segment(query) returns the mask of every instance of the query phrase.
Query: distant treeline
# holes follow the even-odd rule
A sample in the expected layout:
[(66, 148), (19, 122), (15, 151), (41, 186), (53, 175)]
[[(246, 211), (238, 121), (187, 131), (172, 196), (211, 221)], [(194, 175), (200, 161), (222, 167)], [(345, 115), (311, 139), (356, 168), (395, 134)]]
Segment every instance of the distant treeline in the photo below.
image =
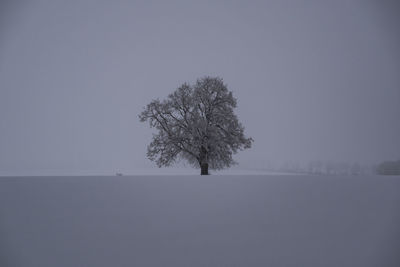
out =
[(350, 163), (342, 162), (320, 161), (312, 161), (307, 164), (303, 165), (293, 162), (285, 162), (282, 166), (278, 168), (274, 168), (270, 165), (268, 169), (272, 171), (284, 172), (293, 173), (300, 173), (322, 175), (369, 175), (373, 174), (386, 175), (400, 175), (400, 160), (396, 161), (385, 161), (381, 163), (375, 164), (370, 164)]
[(377, 174), (384, 175), (400, 175), (400, 160), (396, 161), (386, 161), (379, 164), (376, 171), (377, 171)]
[(341, 162), (321, 161), (312, 161), (307, 164), (302, 165), (294, 162), (285, 162), (281, 167), (277, 168), (269, 167), (269, 170), (274, 171), (280, 172), (297, 173), (311, 174), (322, 175), (360, 175), (371, 174), (375, 173), (376, 166), (359, 164), (358, 162), (352, 163)]
[(361, 165), (358, 163), (332, 162), (328, 162), (314, 161), (315, 162), (310, 162), (308, 165), (307, 172), (311, 174), (316, 174), (339, 175), (355, 175), (366, 174), (371, 172), (371, 168), (369, 166), (365, 166)]

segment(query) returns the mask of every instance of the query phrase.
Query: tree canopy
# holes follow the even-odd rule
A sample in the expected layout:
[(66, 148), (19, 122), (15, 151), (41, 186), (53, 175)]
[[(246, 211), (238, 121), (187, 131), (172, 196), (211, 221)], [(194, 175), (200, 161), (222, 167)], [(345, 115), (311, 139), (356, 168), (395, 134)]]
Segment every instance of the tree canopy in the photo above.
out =
[(148, 121), (151, 127), (158, 130), (148, 148), (147, 155), (149, 159), (155, 161), (159, 167), (169, 166), (179, 159), (184, 159), (194, 166), (201, 168), (201, 174), (208, 174), (208, 168), (215, 169), (221, 169), (229, 167), (235, 163), (232, 156), (239, 151), (250, 147), (254, 139), (245, 137), (244, 128), (234, 113), (237, 102), (220, 77), (207, 77), (199, 78), (194, 85), (184, 83), (172, 93), (163, 102), (158, 99), (152, 101), (147, 105), (139, 116), (142, 122)]

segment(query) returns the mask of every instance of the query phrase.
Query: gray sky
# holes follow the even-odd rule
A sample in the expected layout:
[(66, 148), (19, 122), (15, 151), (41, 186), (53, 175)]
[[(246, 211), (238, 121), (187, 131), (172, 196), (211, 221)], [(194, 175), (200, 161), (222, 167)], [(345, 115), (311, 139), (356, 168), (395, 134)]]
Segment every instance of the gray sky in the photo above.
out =
[(114, 172), (120, 170), (128, 172), (155, 166), (145, 156), (152, 131), (147, 124), (140, 123), (137, 115), (152, 98), (163, 98), (184, 82), (194, 82), (196, 78), (206, 75), (217, 75), (223, 78), (238, 99), (237, 114), (246, 128), (247, 135), (256, 139), (253, 148), (238, 154), (236, 158), (243, 167), (262, 168), (269, 162), (280, 165), (283, 161), (306, 162), (312, 160), (326, 160), (368, 163), (384, 160), (400, 159), (400, 61), (399, 5), (392, 1), (183, 1), (88, 1), (39, 0), (35, 1), (0, 1), (0, 172), (7, 173), (54, 170), (58, 172)]

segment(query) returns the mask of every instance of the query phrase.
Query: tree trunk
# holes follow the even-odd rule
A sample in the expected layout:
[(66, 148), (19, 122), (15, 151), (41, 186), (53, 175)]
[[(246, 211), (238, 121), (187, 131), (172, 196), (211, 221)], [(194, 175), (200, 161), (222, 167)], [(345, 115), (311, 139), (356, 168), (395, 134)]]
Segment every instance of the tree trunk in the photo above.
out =
[(209, 175), (208, 170), (208, 163), (202, 163), (201, 166), (201, 175)]
[(202, 145), (200, 149), (199, 164), (201, 168), (201, 175), (209, 175), (208, 170), (208, 164), (207, 149)]

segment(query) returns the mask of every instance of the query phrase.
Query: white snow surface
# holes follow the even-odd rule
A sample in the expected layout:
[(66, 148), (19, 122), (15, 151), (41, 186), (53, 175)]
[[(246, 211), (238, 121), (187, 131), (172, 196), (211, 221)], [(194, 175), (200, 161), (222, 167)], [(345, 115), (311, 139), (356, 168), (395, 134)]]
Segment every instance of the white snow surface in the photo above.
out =
[(217, 175), (206, 176), (192, 175), (176, 175), (154, 176), (40, 177), (0, 177), (0, 266), (58, 267), (83, 266), (109, 267), (136, 266), (301, 266), (350, 267), (400, 266), (400, 178), (392, 176), (358, 176), (354, 177), (285, 175)]

